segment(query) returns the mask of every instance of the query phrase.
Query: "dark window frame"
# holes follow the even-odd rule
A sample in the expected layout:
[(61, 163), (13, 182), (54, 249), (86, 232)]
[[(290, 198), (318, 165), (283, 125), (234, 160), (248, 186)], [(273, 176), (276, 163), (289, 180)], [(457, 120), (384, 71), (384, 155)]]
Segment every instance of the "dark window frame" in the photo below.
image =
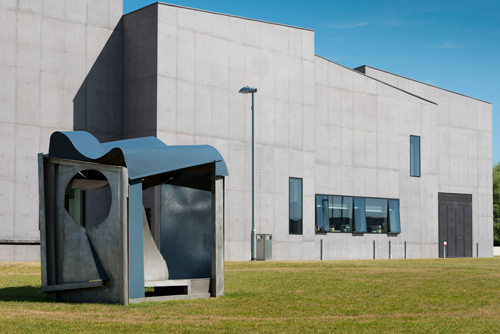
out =
[[(303, 178), (291, 177), (289, 177), (289, 225), (289, 235), (303, 235), (303, 209), (304, 202), (303, 197)], [(301, 216), (301, 224), (300, 233), (292, 233), (290, 230), (290, 213), (291, 193), (291, 181), (292, 179), (296, 180), (300, 180), (301, 184), (301, 194), (300, 192), (301, 204), (300, 210)]]
[[(413, 177), (421, 177), (421, 137), (416, 135), (410, 135), (410, 176)], [(418, 175), (413, 175), (411, 170), (412, 168), (412, 159), (411, 146), (412, 138), (418, 138)]]
[[(364, 197), (366, 196), (335, 195), (329, 194), (331, 195), (317, 193), (314, 197), (315, 219), (315, 234), (340, 233), (348, 233), (360, 235), (365, 234), (372, 234), (372, 232), (359, 231), (355, 231), (355, 225), (354, 198), (360, 198), (365, 200), (365, 220), (366, 218), (366, 199), (382, 199), (387, 200), (387, 218), (388, 224), (386, 232), (378, 233), (375, 234), (379, 234), (394, 235), (401, 234), (401, 223), (400, 198), (392, 198), (386, 197), (382, 198), (378, 197), (370, 197), (372, 196)], [(318, 216), (316, 200), (316, 196), (322, 196), (327, 197), (331, 196), (346, 197), (351, 197), (353, 200), (353, 214), (352, 231), (348, 232), (344, 232), (340, 231), (338, 232), (334, 232), (322, 230), (317, 230), (318, 224)], [(389, 201), (394, 200), (398, 201), (399, 225), (400, 232), (395, 232), (391, 231), (390, 218), (390, 210)]]

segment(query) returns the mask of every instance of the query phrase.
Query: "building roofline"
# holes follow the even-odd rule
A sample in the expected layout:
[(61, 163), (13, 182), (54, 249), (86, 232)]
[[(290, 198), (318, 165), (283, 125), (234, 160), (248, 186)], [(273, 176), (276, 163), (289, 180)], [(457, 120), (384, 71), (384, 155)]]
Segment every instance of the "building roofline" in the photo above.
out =
[(366, 65), (361, 65), (363, 66), (359, 66), (354, 69), (355, 70), (362, 67), (367, 67), (386, 73), (399, 77), (416, 82), (422, 84), (435, 88), (459, 95), (476, 100), (482, 102), (489, 104), (493, 104), (490, 102), (486, 101), (470, 96), (453, 91), (433, 85), (420, 81), (400, 75), (380, 69), (372, 66)]
[(212, 14), (219, 15), (241, 19), (253, 21), (263, 23), (281, 26), (289, 28), (304, 30), (313, 32), (316, 30), (307, 28), (278, 23), (274, 22), (267, 21), (249, 18), (228, 14), (216, 12), (200, 9), (189, 7), (172, 4), (163, 2), (157, 2), (152, 4), (148, 5), (126, 14), (124, 16), (131, 14), (148, 7), (155, 5), (163, 5), (180, 8), (198, 11)]
[(385, 85), (400, 91), (429, 103), (436, 105), (438, 105), (437, 103), (429, 100), (417, 95), (404, 90), (398, 87), (396, 87), (378, 79), (369, 76), (365, 74), (350, 68), (338, 63), (331, 60), (315, 54), (315, 56), (322, 59), (335, 64), (353, 72), (357, 74), (362, 75), (373, 80), (381, 83)]

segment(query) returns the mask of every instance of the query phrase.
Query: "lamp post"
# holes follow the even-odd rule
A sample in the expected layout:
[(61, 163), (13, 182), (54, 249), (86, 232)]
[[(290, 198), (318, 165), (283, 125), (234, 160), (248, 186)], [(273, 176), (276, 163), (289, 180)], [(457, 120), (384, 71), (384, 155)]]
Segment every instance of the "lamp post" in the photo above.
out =
[(251, 242), (251, 260), (254, 261), (256, 260), (256, 241), (255, 218), (255, 146), (254, 123), (254, 95), (257, 91), (257, 88), (247, 86), (240, 89), (238, 93), (247, 94), (252, 93), (252, 219)]

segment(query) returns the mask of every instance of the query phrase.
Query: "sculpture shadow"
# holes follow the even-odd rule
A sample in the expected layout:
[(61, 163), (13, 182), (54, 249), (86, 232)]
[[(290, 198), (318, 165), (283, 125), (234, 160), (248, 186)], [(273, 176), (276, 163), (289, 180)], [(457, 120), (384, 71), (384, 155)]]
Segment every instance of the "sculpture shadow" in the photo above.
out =
[[(87, 131), (96, 137), (101, 143), (125, 139), (123, 127), (123, 99), (124, 77), (124, 53), (125, 49), (123, 25), (123, 16), (116, 25), (86, 76), (73, 99), (73, 131)], [(154, 212), (154, 190), (149, 190), (144, 193), (144, 202), (147, 212)], [(148, 215), (152, 233), (155, 238), (155, 215)], [(128, 47), (132, 48), (133, 44), (129, 43)]]
[(0, 288), (0, 301), (5, 302), (53, 302), (53, 300), (49, 299), (45, 294), (41, 292), (41, 288), (32, 286), (20, 286), (16, 287), (12, 287)]

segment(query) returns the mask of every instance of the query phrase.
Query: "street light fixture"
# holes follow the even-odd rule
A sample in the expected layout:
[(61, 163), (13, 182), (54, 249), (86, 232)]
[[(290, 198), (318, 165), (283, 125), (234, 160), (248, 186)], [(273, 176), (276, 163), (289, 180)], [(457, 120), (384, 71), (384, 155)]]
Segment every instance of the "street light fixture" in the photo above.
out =
[(257, 92), (257, 88), (247, 86), (240, 89), (238, 93), (247, 94), (252, 93), (252, 219), (251, 242), (251, 260), (256, 262), (256, 241), (255, 218), (255, 146), (254, 123), (254, 94)]

